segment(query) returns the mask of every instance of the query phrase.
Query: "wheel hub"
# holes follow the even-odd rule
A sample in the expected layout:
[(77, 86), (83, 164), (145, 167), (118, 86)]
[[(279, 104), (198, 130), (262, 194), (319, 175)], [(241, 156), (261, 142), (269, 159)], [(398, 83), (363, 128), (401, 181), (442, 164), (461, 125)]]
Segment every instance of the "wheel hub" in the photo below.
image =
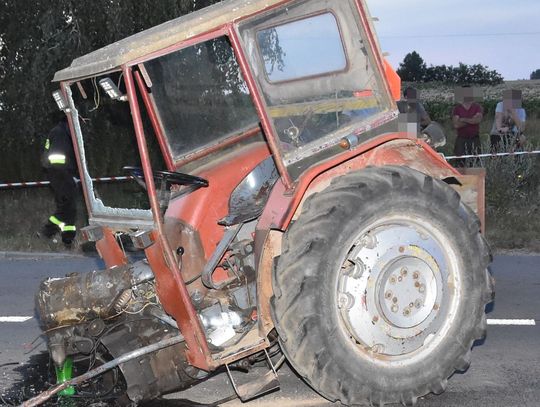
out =
[(337, 307), (347, 331), (357, 344), (371, 353), (394, 356), (404, 355), (416, 351), (428, 343), (439, 331), (451, 309), (457, 283), (453, 280), (456, 273), (450, 273), (447, 257), (448, 244), (436, 229), (421, 224), (415, 219), (409, 219), (401, 216), (379, 222), (359, 235), (352, 246), (341, 270), (338, 283)]
[(407, 256), (397, 260), (389, 266), (379, 279), (378, 286), (379, 304), (381, 313), (388, 322), (400, 328), (411, 328), (418, 325), (426, 319), (432, 311), (435, 304), (437, 292), (437, 284), (434, 272), (426, 263), (417, 258)]

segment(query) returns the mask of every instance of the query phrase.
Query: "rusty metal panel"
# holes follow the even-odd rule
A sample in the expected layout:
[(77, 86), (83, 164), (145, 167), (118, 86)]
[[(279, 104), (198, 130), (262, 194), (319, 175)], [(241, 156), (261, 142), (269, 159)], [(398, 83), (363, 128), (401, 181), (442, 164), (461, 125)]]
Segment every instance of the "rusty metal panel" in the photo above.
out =
[(111, 229), (103, 226), (103, 237), (96, 242), (96, 248), (100, 256), (103, 260), (107, 268), (129, 264), (125, 254), (120, 247)]
[(480, 220), (482, 233), (485, 234), (485, 184), (486, 170), (482, 168), (463, 168), (459, 170), (462, 175), (456, 177), (461, 184), (462, 185), (452, 185), (453, 188), (460, 194), (462, 201), (466, 204), (476, 213)]
[(210, 352), (202, 326), (194, 308), (183, 280), (173, 265), (169, 265), (164, 254), (164, 249), (159, 239), (154, 244), (145, 250), (146, 255), (151, 268), (154, 273), (156, 281), (156, 291), (165, 311), (175, 319), (182, 334), (184, 335), (187, 347), (187, 358), (189, 363), (203, 370), (213, 370), (213, 366), (210, 360)]
[(265, 338), (274, 327), (273, 321), (271, 317), (270, 300), (273, 294), (272, 279), (273, 267), (275, 258), (281, 254), (281, 248), (283, 232), (275, 230), (270, 230), (266, 236), (260, 256), (257, 272), (257, 292), (258, 312), (259, 334)]

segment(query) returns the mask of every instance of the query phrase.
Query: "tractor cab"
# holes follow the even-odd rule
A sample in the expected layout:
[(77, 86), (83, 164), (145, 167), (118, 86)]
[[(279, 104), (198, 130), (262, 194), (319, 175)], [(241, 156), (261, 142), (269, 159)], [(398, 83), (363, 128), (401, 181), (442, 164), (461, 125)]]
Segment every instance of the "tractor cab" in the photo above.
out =
[[(315, 165), (346, 152), (351, 146), (366, 142), (396, 127), (397, 109), (392, 97), (399, 89), (391, 89), (387, 79), (388, 67), (381, 58), (367, 11), (355, 1), (335, 2), (329, 7), (326, 1), (261, 2), (227, 1), (196, 13), (174, 20), (75, 60), (70, 67), (57, 73), (54, 80), (61, 83), (77, 144), (91, 224), (122, 229), (152, 229), (164, 214), (171, 197), (177, 198), (195, 187), (208, 187), (203, 180), (186, 177), (205, 175), (210, 178), (227, 171), (228, 184), (235, 186), (270, 155), (266, 167), (274, 166), (270, 174), (272, 185), (279, 177), (287, 190), (292, 190), (304, 172)], [(133, 183), (101, 184), (100, 178), (127, 173), (144, 185), (149, 195), (133, 188)], [(236, 155), (234, 165), (223, 167), (222, 159)], [(155, 171), (177, 172), (185, 176), (166, 176)], [(234, 210), (256, 213), (254, 208), (239, 208), (236, 203)], [(158, 197), (156, 208), (151, 208), (154, 194)]]

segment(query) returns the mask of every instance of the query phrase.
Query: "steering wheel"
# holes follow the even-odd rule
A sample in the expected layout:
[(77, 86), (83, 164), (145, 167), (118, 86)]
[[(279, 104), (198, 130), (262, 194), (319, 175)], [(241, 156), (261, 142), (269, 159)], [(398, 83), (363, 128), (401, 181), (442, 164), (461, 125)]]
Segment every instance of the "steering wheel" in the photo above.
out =
[[(171, 185), (182, 185), (195, 187), (197, 189), (203, 187), (207, 187), (209, 184), (207, 180), (199, 177), (187, 174), (167, 171), (153, 171), (153, 178), (156, 180), (161, 181), (167, 190), (169, 189)], [(122, 169), (128, 173), (142, 186), (146, 189), (146, 185), (144, 181), (144, 175), (141, 167), (126, 166)]]

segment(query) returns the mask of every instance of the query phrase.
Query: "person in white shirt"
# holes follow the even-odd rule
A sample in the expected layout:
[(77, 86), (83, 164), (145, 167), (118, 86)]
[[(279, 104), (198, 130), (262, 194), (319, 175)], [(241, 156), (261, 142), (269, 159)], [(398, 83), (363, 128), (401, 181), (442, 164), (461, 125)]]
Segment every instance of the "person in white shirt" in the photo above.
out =
[(495, 118), (490, 135), (491, 149), (494, 151), (512, 150), (516, 147), (521, 147), (525, 142), (525, 138), (524, 133), (526, 121), (526, 112), (522, 105), (522, 92), (518, 90), (505, 90), (503, 93), (503, 101), (497, 104), (496, 109)]

